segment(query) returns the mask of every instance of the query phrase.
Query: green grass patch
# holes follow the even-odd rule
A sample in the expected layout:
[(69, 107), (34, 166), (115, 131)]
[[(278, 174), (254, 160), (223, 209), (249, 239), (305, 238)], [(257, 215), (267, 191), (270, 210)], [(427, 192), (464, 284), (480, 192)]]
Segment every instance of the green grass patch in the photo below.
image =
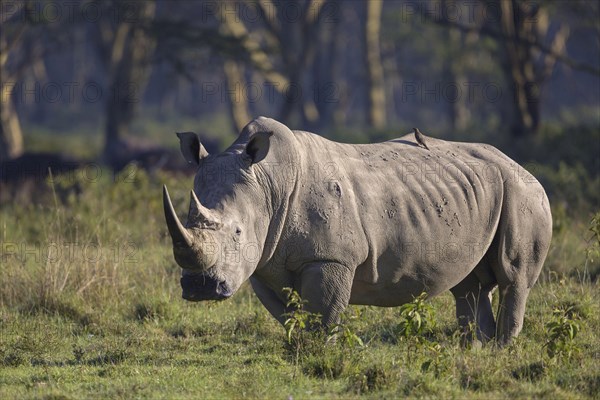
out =
[[(543, 275), (532, 291), (521, 336), (511, 346), (462, 349), (454, 314), (454, 302), (449, 292), (412, 308), (351, 307), (335, 341), (304, 334), (302, 347), (295, 347), (283, 328), (269, 315), (247, 284), (230, 301), (189, 304), (180, 298), (179, 267), (175, 264), (162, 213), (161, 184), (169, 184), (176, 209), (185, 209), (192, 179), (137, 171), (131, 181), (105, 176), (95, 180), (78, 179), (62, 181), (63, 200), (54, 201), (53, 195), (32, 204), (7, 204), (0, 209), (1, 272), (0, 287), (0, 398), (338, 398), (532, 398), (595, 398), (599, 393), (600, 327), (600, 292), (598, 285), (598, 256), (587, 251), (594, 245), (587, 215), (578, 220), (566, 214), (556, 220), (553, 244)], [(557, 307), (577, 316), (578, 332), (567, 344), (568, 355), (551, 357), (546, 350)], [(422, 324), (416, 324), (415, 309)]]

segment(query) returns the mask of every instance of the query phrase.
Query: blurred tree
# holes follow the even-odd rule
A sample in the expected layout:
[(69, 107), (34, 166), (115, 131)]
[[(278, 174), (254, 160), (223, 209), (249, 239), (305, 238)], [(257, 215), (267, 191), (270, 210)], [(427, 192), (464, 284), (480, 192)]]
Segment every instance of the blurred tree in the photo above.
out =
[(239, 40), (244, 51), (236, 55), (230, 54), (224, 54), (225, 59), (223, 65), (228, 91), (228, 103), (234, 130), (238, 133), (251, 119), (248, 101), (248, 94), (245, 90), (249, 87), (243, 73), (244, 67), (242, 63), (243, 59), (263, 74), (264, 78), (279, 91), (283, 91), (290, 81), (282, 74), (275, 70), (270, 57), (262, 48), (260, 42), (250, 35), (242, 19), (235, 13), (230, 12), (225, 5), (217, 8), (218, 13), (217, 17), (224, 32)]
[(1, 93), (0, 106), (0, 161), (10, 160), (21, 155), (24, 151), (21, 125), (14, 106), (15, 97), (12, 92), (19, 78), (27, 66), (31, 56), (23, 45), (24, 38), (29, 25), (25, 19), (23, 12), (25, 3), (15, 4), (12, 12), (0, 12), (0, 85)]
[[(9, 157), (22, 151), (21, 126), (52, 131), (89, 127), (98, 118), (105, 118), (103, 155), (107, 163), (129, 151), (127, 137), (136, 109), (152, 115), (143, 123), (151, 127), (156, 119), (165, 124), (180, 116), (231, 124), (237, 132), (253, 116), (263, 113), (308, 130), (320, 131), (326, 126), (356, 141), (380, 139), (362, 127), (402, 126), (408, 121), (434, 132), (465, 131), (487, 141), (486, 133), (511, 129), (515, 136), (532, 135), (538, 128), (544, 111), (558, 119), (569, 113), (575, 121), (581, 114), (578, 107), (587, 107), (589, 122), (599, 101), (594, 89), (598, 82), (599, 3), (580, 0), (533, 3), (519, 0), (500, 0), (465, 2), (450, 0), (345, 2), (340, 0), (268, 0), (216, 1), (159, 0), (124, 2), (113, 0), (76, 0), (75, 14), (81, 14), (87, 4), (98, 10), (99, 21), (79, 17), (73, 25), (64, 19), (51, 28), (46, 21), (29, 21), (21, 11), (25, 4), (35, 4), (43, 10), (44, 0), (15, 1), (16, 9), (2, 3), (0, 46), (0, 71), (2, 75), (2, 103), (0, 127), (0, 156)], [(102, 103), (22, 102), (11, 84), (60, 84), (73, 82), (103, 82)], [(497, 102), (487, 101), (481, 90), (484, 83), (492, 83), (504, 91)], [(60, 54), (50, 45), (59, 31), (69, 31), (74, 43), (60, 48)], [(252, 98), (250, 92), (255, 86), (263, 90), (262, 96)], [(540, 90), (553, 84), (554, 94)], [(581, 79), (580, 71), (592, 74)], [(461, 93), (452, 93), (453, 84)], [(560, 63), (569, 68), (554, 68)]]
[(223, 65), (228, 91), (228, 97), (230, 114), (233, 125), (236, 132), (240, 132), (242, 129), (252, 118), (250, 114), (248, 102), (247, 87), (246, 81), (244, 77), (244, 65), (234, 60), (225, 60)]
[(108, 92), (105, 98), (105, 134), (102, 160), (110, 164), (118, 163), (120, 159), (126, 156), (127, 149), (123, 141), (133, 117), (136, 104), (141, 101), (142, 92), (148, 77), (148, 67), (153, 56), (155, 45), (155, 39), (146, 32), (150, 21), (154, 18), (156, 6), (155, 1), (150, 0), (122, 3), (115, 0), (98, 1), (102, 16), (97, 23), (93, 24), (94, 32), (93, 38), (98, 57), (105, 70)]
[(367, 120), (369, 125), (374, 128), (380, 129), (386, 126), (386, 107), (384, 83), (384, 74), (381, 62), (380, 47), (381, 16), (383, 0), (369, 0), (364, 3), (366, 10), (366, 21), (364, 25), (364, 43), (366, 67), (367, 95)]
[[(498, 0), (501, 11), (497, 20), (502, 36), (501, 41), (503, 52), (502, 63), (512, 94), (512, 99), (514, 118), (512, 124), (511, 131), (514, 136), (519, 137), (534, 133), (538, 130), (541, 119), (541, 94), (542, 86), (552, 73), (556, 60), (551, 54), (563, 54), (569, 34), (569, 28), (565, 25), (561, 26), (550, 39), (550, 52), (540, 55), (540, 51), (533, 44), (542, 43), (548, 34), (549, 22), (548, 10), (542, 5), (520, 0)], [(542, 62), (537, 62), (540, 57)]]
[(554, 29), (550, 29), (550, 8), (562, 12), (574, 10), (581, 6), (578, 2), (560, 2), (534, 3), (523, 0), (496, 0), (482, 1), (478, 3), (486, 18), (477, 18), (469, 24), (443, 17), (443, 13), (439, 14), (432, 13), (421, 3), (420, 8), (422, 18), (468, 33), (478, 32), (479, 35), (491, 38), (497, 42), (499, 50), (496, 54), (499, 63), (502, 67), (510, 96), (509, 102), (512, 107), (512, 120), (510, 129), (513, 136), (520, 137), (535, 134), (540, 126), (541, 116), (542, 87), (553, 71), (556, 62), (561, 62), (575, 70), (580, 70), (596, 75), (600, 75), (598, 66), (575, 60), (567, 55), (566, 45), (570, 32), (570, 26), (565, 22), (560, 22)]
[[(304, 84), (307, 80), (308, 67), (313, 63), (317, 47), (319, 43), (317, 39), (323, 19), (323, 13), (328, 0), (293, 0), (286, 2), (277, 2), (269, 0), (261, 0), (259, 4), (262, 10), (266, 27), (271, 40), (275, 44), (283, 62), (281, 71), (286, 76), (288, 83), (284, 88), (284, 101), (278, 116), (282, 121), (289, 122), (294, 111), (298, 112), (303, 126), (310, 126), (315, 124), (319, 118), (318, 110), (315, 105), (313, 96), (306, 92), (308, 86)], [(295, 9), (299, 11), (295, 15)]]
[[(245, 53), (237, 56), (238, 60), (245, 58), (246, 63), (258, 71), (284, 99), (277, 117), (284, 122), (288, 122), (297, 111), (304, 126), (314, 125), (319, 118), (319, 112), (315, 104), (313, 96), (306, 92), (307, 73), (314, 60), (324, 10), (329, 0), (293, 0), (282, 2), (267, 0), (247, 1), (247, 5), (255, 7), (260, 13), (260, 25), (250, 33), (242, 18), (223, 7), (219, 8), (221, 21), (226, 30), (241, 40)], [(229, 102), (237, 107), (233, 114), (242, 115), (247, 114), (248, 105), (240, 103), (248, 101), (234, 91), (229, 93), (236, 97), (236, 102)], [(229, 67), (228, 78), (230, 85), (233, 69)], [(240, 86), (244, 88), (245, 82), (240, 80)], [(234, 79), (242, 79), (239, 75)], [(263, 40), (256, 40), (257, 36)], [(255, 32), (259, 33), (256, 37)]]
[[(52, 16), (40, 11), (39, 5), (34, 1), (19, 1), (2, 4), (0, 15), (0, 88), (1, 92), (0, 106), (0, 160), (8, 160), (20, 156), (24, 151), (23, 134), (17, 106), (23, 106), (32, 105), (40, 109), (42, 95), (49, 96), (47, 92), (41, 88), (41, 83), (48, 81), (45, 63), (47, 57), (65, 47), (65, 40), (68, 36), (68, 30), (61, 29), (63, 20), (53, 21)], [(30, 104), (25, 104), (31, 99)]]
[[(467, 49), (467, 43), (472, 43), (476, 41), (479, 35), (476, 32), (469, 34), (452, 29), (448, 29), (447, 35), (444, 35), (445, 44), (444, 67), (442, 72), (446, 84), (456, 88), (456, 93), (452, 93), (448, 95), (448, 110), (451, 128), (454, 131), (463, 131), (467, 128), (471, 117), (469, 109), (466, 104), (468, 96), (461, 95), (462, 84), (467, 80), (467, 68), (471, 55)], [(448, 10), (452, 7), (461, 7), (455, 0), (442, 0), (441, 5), (442, 9)], [(449, 18), (449, 13), (442, 13), (441, 17), (447, 21)]]
[(318, 38), (319, 46), (317, 47), (314, 62), (312, 66), (311, 76), (313, 81), (314, 91), (313, 99), (319, 118), (319, 122), (308, 125), (305, 129), (321, 129), (335, 125), (342, 125), (343, 112), (340, 102), (341, 88), (344, 83), (343, 74), (345, 67), (341, 61), (341, 52), (346, 51), (343, 45), (344, 36), (340, 26), (342, 21), (341, 12), (341, 3), (337, 0), (329, 0), (326, 6), (330, 9), (326, 24), (324, 20)]

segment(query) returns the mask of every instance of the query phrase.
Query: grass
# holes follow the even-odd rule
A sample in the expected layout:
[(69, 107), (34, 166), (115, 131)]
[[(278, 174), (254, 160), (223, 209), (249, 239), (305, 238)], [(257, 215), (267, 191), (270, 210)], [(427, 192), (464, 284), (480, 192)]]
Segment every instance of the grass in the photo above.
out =
[[(299, 356), (289, 342), (284, 328), (276, 323), (246, 284), (232, 299), (223, 302), (187, 303), (180, 298), (179, 269), (174, 262), (162, 215), (161, 184), (168, 183), (177, 210), (185, 210), (190, 179), (159, 174), (150, 176), (138, 171), (133, 180), (114, 178), (108, 173), (97, 179), (85, 180), (80, 173), (40, 192), (31, 204), (11, 204), (0, 208), (1, 279), (0, 286), (0, 398), (288, 398), (438, 398), (521, 398), (538, 397), (561, 398), (597, 398), (600, 388), (600, 293), (597, 277), (598, 261), (586, 260), (586, 250), (591, 246), (587, 215), (577, 220), (567, 216), (559, 218), (552, 249), (544, 273), (531, 293), (522, 335), (507, 348), (461, 348), (455, 320), (453, 298), (448, 294), (429, 300), (436, 314), (434, 328), (418, 340), (400, 334), (402, 317), (400, 308), (351, 307), (345, 328), (359, 337), (365, 346), (351, 345), (342, 340), (325, 345), (323, 338), (307, 339)], [(572, 342), (576, 352), (569, 357), (549, 357), (544, 346), (550, 338), (547, 326), (556, 307), (571, 307), (577, 313), (580, 330)]]

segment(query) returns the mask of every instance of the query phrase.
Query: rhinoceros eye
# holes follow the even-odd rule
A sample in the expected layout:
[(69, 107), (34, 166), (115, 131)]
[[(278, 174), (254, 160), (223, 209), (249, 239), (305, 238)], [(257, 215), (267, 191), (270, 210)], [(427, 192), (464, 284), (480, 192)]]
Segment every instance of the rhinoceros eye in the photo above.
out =
[(235, 231), (236, 235), (241, 235), (241, 228), (237, 227)]

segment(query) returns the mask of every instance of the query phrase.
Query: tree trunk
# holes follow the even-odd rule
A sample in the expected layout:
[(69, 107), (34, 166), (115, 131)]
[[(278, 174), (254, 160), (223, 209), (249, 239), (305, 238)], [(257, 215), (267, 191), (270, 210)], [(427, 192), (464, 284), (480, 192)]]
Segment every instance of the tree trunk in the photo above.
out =
[(0, 161), (6, 161), (20, 156), (24, 150), (22, 133), (20, 123), (12, 99), (8, 95), (6, 99), (2, 99), (0, 114)]
[[(218, 18), (223, 29), (230, 35), (241, 40), (241, 44), (244, 49), (249, 60), (249, 64), (262, 74), (265, 80), (269, 82), (279, 93), (283, 92), (288, 86), (289, 82), (288, 77), (274, 69), (270, 56), (261, 48), (261, 44), (249, 33), (241, 18), (234, 13), (230, 12), (229, 8), (224, 6), (216, 8), (220, 14)], [(244, 99), (242, 93), (229, 93), (230, 112), (233, 126), (238, 133), (251, 118), (248, 110), (247, 99)], [(240, 72), (241, 67), (235, 60), (226, 60), (224, 66), (224, 70), (229, 90), (235, 86), (236, 82), (243, 83), (243, 77)], [(265, 15), (265, 22), (269, 24), (275, 23), (276, 19), (270, 20), (273, 16), (269, 13)], [(260, 7), (266, 6), (269, 10), (273, 10), (274, 5), (267, 1), (264, 3), (258, 3)], [(244, 105), (239, 103), (236, 100), (244, 101)], [(235, 98), (231, 98), (232, 94)]]
[(370, 0), (365, 2), (366, 10), (366, 18), (364, 38), (366, 57), (367, 85), (367, 120), (370, 126), (377, 128), (383, 128), (386, 123), (385, 90), (384, 87), (384, 76), (380, 53), (380, 38), (381, 16), (383, 0)]
[[(101, 32), (103, 38), (110, 37), (109, 43), (102, 44), (109, 48), (107, 62), (109, 89), (106, 95), (106, 105), (105, 138), (103, 156), (103, 160), (109, 164), (114, 165), (125, 156), (126, 148), (123, 143), (123, 139), (128, 133), (128, 129), (134, 114), (136, 104), (142, 101), (142, 92), (148, 78), (148, 70), (147, 65), (155, 47), (155, 40), (147, 35), (141, 27), (128, 22), (121, 22), (116, 28), (115, 34), (105, 31), (112, 28), (108, 25), (104, 26), (105, 32)], [(135, 22), (142, 22), (151, 18), (155, 12), (155, 3), (151, 1), (145, 1), (137, 3)]]
[(226, 78), (226, 82), (228, 89), (228, 93), (229, 109), (233, 126), (236, 133), (239, 133), (242, 129), (251, 119), (248, 104), (248, 93), (244, 93), (245, 81), (243, 74), (243, 67), (236, 62), (231, 60), (226, 60), (224, 63), (224, 70)]
[(503, 45), (506, 56), (506, 61), (503, 67), (509, 82), (512, 99), (514, 117), (511, 129), (513, 136), (520, 137), (535, 133), (539, 127), (540, 119), (540, 86), (542, 82), (538, 80), (531, 47), (520, 40), (532, 42), (536, 41), (537, 20), (534, 16), (538, 13), (536, 9), (525, 9), (529, 5), (524, 5), (514, 0), (500, 1), (501, 12), (500, 25), (502, 33), (511, 39), (504, 40)]
[[(321, 37), (317, 39), (321, 44), (317, 50), (312, 74), (314, 82), (314, 102), (318, 112), (319, 120), (317, 125), (308, 128), (318, 130), (331, 127), (334, 123), (334, 110), (339, 107), (339, 79), (335, 79), (341, 75), (339, 68), (339, 55), (340, 27), (341, 18), (336, 18), (324, 26), (321, 33)], [(335, 10), (340, 10), (341, 4), (336, 0), (332, 0), (331, 3)]]
[[(27, 28), (23, 25), (18, 32), (9, 39), (7, 33), (0, 34), (0, 89), (1, 87), (0, 100), (0, 162), (9, 160), (19, 156), (24, 152), (23, 139), (20, 122), (17, 113), (9, 85), (14, 85), (23, 70), (19, 68), (11, 73), (6, 69), (11, 51), (14, 56), (15, 49), (20, 49), (23, 37), (22, 33)], [(2, 20), (2, 29), (6, 29), (5, 28), (6, 20)]]
[[(449, 117), (452, 130), (456, 132), (464, 131), (467, 127), (470, 119), (470, 111), (466, 104), (466, 100), (467, 96), (462, 96), (461, 91), (463, 83), (467, 80), (464, 72), (465, 64), (468, 64), (468, 60), (469, 54), (464, 50), (466, 46), (466, 39), (464, 33), (454, 29), (450, 29), (447, 33), (447, 41), (446, 45), (449, 51), (446, 57), (446, 64), (444, 69), (445, 83), (449, 85), (455, 85), (457, 91), (454, 97), (449, 93), (447, 95)], [(441, 4), (443, 10), (451, 6), (456, 6), (454, 0), (449, 1), (443, 0)]]

